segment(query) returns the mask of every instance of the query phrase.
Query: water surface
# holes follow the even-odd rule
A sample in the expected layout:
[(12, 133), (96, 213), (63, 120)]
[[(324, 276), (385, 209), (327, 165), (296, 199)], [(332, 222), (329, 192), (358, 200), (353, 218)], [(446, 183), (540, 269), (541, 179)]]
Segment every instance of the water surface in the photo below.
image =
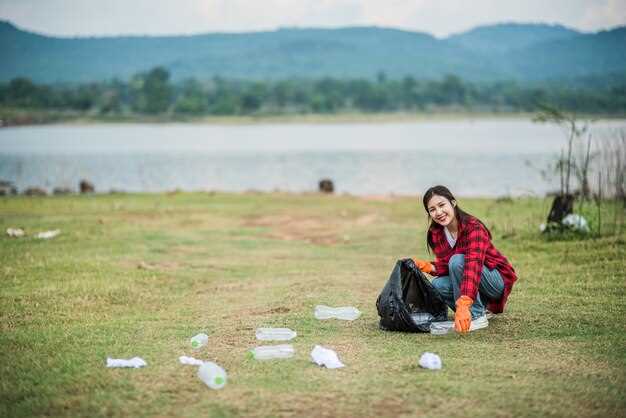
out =
[[(208, 190), (235, 191), (256, 190), (267, 191), (278, 190), (298, 192), (315, 190), (321, 178), (332, 178), (338, 192), (357, 194), (419, 194), (432, 184), (447, 184), (456, 194), (491, 196), (532, 194), (541, 195), (558, 186), (558, 178), (546, 181), (539, 172), (558, 155), (565, 142), (564, 132), (557, 127), (519, 119), (469, 119), (406, 123), (205, 125), (201, 124), (129, 124), (59, 125), (0, 129), (0, 179), (13, 181), (19, 189), (34, 186), (47, 188), (66, 187), (76, 189), (80, 178), (93, 182), (98, 191), (121, 190), (127, 191)], [(607, 132), (626, 126), (626, 121), (608, 121), (595, 124), (598, 138), (608, 136)]]

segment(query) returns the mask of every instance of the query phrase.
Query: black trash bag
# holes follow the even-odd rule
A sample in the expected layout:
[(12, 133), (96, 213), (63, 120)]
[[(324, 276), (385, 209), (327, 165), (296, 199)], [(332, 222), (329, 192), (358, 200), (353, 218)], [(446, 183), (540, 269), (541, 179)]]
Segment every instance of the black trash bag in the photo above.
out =
[(379, 329), (391, 331), (412, 332), (430, 332), (430, 322), (447, 320), (447, 306), (438, 293), (411, 259), (398, 260), (389, 279), (378, 298), (376, 302), (377, 310), (380, 317)]

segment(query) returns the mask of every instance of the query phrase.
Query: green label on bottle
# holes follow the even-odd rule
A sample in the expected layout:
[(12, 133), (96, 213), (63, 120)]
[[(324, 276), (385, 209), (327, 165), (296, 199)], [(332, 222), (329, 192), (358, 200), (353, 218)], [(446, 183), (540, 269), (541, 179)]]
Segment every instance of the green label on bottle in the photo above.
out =
[(214, 379), (214, 383), (217, 385), (221, 385), (225, 382), (223, 377), (219, 376)]
[(192, 340), (192, 346), (193, 348), (197, 348), (199, 346), (199, 342), (194, 340), (193, 342)]

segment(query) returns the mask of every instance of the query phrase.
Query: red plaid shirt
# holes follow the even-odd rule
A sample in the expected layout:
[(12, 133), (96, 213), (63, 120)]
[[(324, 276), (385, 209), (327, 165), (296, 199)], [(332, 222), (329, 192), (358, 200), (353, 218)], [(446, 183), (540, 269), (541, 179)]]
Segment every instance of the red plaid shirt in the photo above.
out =
[(501, 275), (504, 283), (503, 297), (499, 300), (489, 301), (487, 308), (494, 313), (499, 313), (503, 311), (508, 297), (517, 278), (514, 269), (508, 261), (494, 246), (487, 230), (478, 219), (469, 216), (463, 224), (459, 221), (457, 239), (455, 246), (451, 248), (446, 238), (443, 227), (437, 225), (429, 229), (428, 233), (432, 238), (436, 260), (431, 263), (435, 266), (437, 276), (443, 276), (448, 275), (448, 264), (451, 256), (458, 254), (464, 254), (464, 276), (460, 285), (461, 295), (466, 295), (475, 301), (478, 290), (483, 266), (491, 270), (497, 269)]

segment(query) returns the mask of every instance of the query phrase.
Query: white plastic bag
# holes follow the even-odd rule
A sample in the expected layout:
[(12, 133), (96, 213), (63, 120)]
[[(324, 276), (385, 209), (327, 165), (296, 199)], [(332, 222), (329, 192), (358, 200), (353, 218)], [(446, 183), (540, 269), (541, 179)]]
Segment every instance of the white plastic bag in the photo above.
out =
[(333, 350), (318, 345), (317, 344), (311, 352), (311, 357), (312, 361), (320, 366), (324, 366), (329, 369), (341, 368), (346, 366), (339, 360), (337, 353)]
[(421, 356), (419, 360), (419, 365), (423, 368), (434, 370), (440, 370), (442, 367), (442, 362), (439, 356), (433, 353), (429, 352), (424, 352)]

